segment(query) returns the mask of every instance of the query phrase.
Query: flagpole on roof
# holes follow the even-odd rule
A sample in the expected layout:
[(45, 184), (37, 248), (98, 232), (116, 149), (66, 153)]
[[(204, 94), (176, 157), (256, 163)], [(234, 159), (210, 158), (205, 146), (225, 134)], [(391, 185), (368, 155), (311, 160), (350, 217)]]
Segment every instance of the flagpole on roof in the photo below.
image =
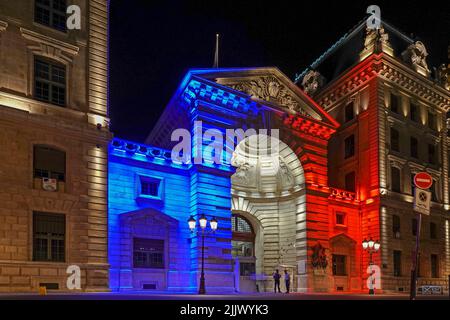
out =
[(216, 34), (216, 41), (215, 52), (213, 68), (218, 68), (219, 66), (219, 34)]

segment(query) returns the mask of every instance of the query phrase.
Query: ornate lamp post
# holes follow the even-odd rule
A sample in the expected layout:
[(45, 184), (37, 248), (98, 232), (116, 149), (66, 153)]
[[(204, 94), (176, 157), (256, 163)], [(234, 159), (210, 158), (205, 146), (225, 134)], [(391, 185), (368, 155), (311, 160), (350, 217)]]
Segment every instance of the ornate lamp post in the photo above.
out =
[[(192, 215), (187, 222), (192, 233), (196, 232), (198, 233), (196, 234), (201, 233), (202, 239), (202, 265), (200, 281), (199, 294), (205, 294), (206, 292), (205, 287), (204, 264), (204, 242), (207, 224), (208, 221), (204, 214), (202, 215), (199, 220), (200, 227), (201, 231), (196, 231), (196, 221)], [(213, 217), (210, 221), (210, 232), (213, 233), (217, 230), (218, 225), (218, 221)]]
[[(373, 265), (373, 261), (372, 257), (373, 253), (378, 251), (379, 250), (381, 245), (380, 245), (379, 241), (375, 241), (370, 238), (369, 240), (365, 239), (363, 240), (362, 245), (362, 246), (364, 250), (369, 252), (369, 264), (370, 266)], [(373, 286), (372, 284), (369, 288), (369, 294), (372, 295), (375, 293)]]

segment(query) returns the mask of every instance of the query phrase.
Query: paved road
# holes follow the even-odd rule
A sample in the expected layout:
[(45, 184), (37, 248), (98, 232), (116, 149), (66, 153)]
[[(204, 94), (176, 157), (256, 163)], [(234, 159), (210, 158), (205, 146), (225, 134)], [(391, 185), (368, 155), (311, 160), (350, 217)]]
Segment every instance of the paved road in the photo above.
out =
[[(302, 294), (298, 293), (284, 294), (275, 294), (269, 293), (238, 295), (210, 295), (166, 294), (130, 293), (82, 293), (76, 294), (50, 293), (46, 296), (40, 296), (36, 294), (0, 294), (0, 300), (408, 300), (410, 296), (402, 294), (381, 294), (373, 296), (366, 294)], [(449, 300), (449, 295), (436, 295), (434, 296), (418, 296), (418, 300)]]

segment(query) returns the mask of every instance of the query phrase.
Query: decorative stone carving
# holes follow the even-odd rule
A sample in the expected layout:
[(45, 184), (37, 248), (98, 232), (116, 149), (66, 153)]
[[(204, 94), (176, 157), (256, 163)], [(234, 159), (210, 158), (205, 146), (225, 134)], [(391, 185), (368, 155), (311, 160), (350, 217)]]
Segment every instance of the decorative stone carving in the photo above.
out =
[(281, 176), (281, 180), (283, 184), (283, 186), (287, 186), (292, 187), (294, 183), (294, 177), (289, 168), (285, 162), (280, 156), (279, 159), (279, 171)]
[(426, 59), (428, 55), (425, 45), (422, 42), (418, 41), (409, 46), (402, 54), (403, 60), (407, 63), (411, 65), (417, 72), (423, 75), (428, 77), (430, 75), (430, 71), (427, 64)]
[(249, 160), (242, 157), (238, 156), (236, 152), (233, 152), (232, 158), (231, 162), (232, 166), (236, 167), (236, 173), (232, 176), (232, 180), (234, 184), (235, 183), (239, 185), (249, 186), (254, 184), (251, 171), (254, 171), (254, 165), (250, 164), (247, 160)]
[(373, 53), (378, 53), (382, 52), (386, 53), (391, 56), (395, 56), (394, 55), (393, 49), (389, 41), (389, 36), (384, 29), (382, 25), (379, 29), (372, 29), (366, 28), (366, 34), (364, 42), (364, 48), (360, 55), (360, 59), (361, 61)]
[(319, 90), (319, 89), (323, 87), (325, 83), (325, 79), (318, 71), (310, 70), (304, 77), (302, 81), (302, 85), (304, 92), (311, 96)]
[(325, 269), (328, 265), (326, 253), (325, 248), (319, 243), (317, 243), (313, 248), (312, 247), (313, 251), (311, 258), (311, 263), (313, 268), (318, 269)]
[(442, 64), (438, 69), (437, 73), (438, 81), (446, 90), (450, 90), (450, 67), (449, 67), (444, 64)]
[(230, 86), (230, 87), (234, 89), (245, 93), (249, 95), (253, 98), (263, 100), (281, 105), (282, 106), (286, 107), (293, 112), (299, 113), (305, 116), (309, 116), (306, 112), (300, 105), (293, 97), (285, 86), (280, 83), (278, 79), (272, 76), (268, 76), (266, 77), (262, 77), (252, 80), (235, 84)]

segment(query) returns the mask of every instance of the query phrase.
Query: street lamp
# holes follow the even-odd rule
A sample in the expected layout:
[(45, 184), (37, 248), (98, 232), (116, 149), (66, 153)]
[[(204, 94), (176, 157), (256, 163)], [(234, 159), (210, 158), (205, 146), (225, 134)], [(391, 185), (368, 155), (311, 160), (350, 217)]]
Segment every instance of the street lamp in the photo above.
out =
[[(369, 264), (370, 266), (373, 265), (372, 254), (380, 250), (381, 244), (380, 245), (379, 241), (375, 241), (370, 238), (369, 240), (365, 239), (363, 240), (362, 245), (363, 249), (369, 252)], [(372, 295), (374, 294), (373, 282), (372, 282), (370, 287), (369, 288), (369, 294)]]
[[(204, 245), (205, 233), (207, 233), (206, 229), (208, 221), (204, 214), (200, 216), (199, 221), (201, 231), (200, 231), (197, 231), (197, 235), (200, 232), (201, 232), (202, 238), (202, 264), (200, 281), (199, 294), (205, 294), (206, 292), (205, 287), (204, 264)], [(192, 215), (188, 220), (188, 226), (192, 233), (196, 232), (196, 221)], [(217, 230), (218, 226), (218, 221), (213, 217), (210, 221), (210, 229), (212, 229), (208, 232), (214, 233)]]

